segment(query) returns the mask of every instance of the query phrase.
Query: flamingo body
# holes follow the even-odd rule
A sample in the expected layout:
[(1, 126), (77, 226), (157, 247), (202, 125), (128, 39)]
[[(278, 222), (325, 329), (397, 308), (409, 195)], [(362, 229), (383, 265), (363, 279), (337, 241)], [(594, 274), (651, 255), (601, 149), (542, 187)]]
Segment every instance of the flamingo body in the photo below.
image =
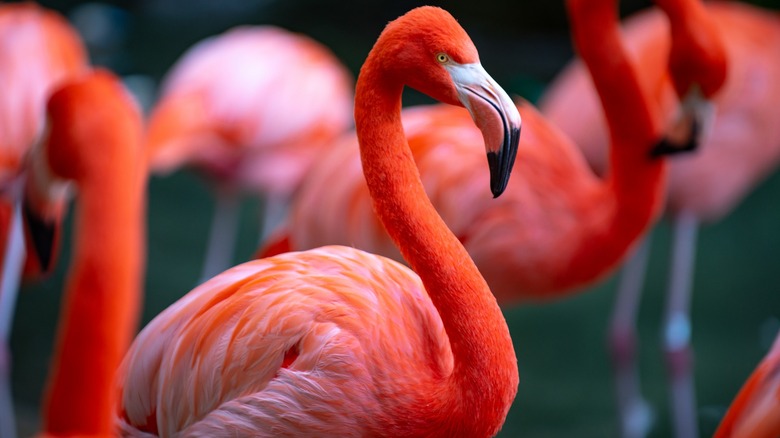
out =
[[(519, 294), (525, 297), (551, 297), (593, 281), (610, 272), (634, 240), (628, 237), (611, 252), (612, 261), (591, 257), (592, 263), (574, 263), (580, 248), (571, 241), (575, 236), (610, 232), (605, 228), (617, 205), (604, 188), (603, 182), (592, 173), (574, 145), (554, 126), (548, 122), (528, 103), (517, 106), (525, 123), (516, 158), (524, 170), (513, 177), (504, 195), (493, 201), (477, 183), (486, 179), (486, 170), (477, 164), (485, 159), (474, 152), (481, 142), (481, 133), (471, 123), (467, 112), (459, 108), (439, 105), (404, 109), (403, 115), (405, 132), (428, 195), (446, 223), (461, 240), (479, 267), (500, 302), (516, 300)], [(400, 260), (400, 255), (372, 210), (357, 151), (357, 140), (354, 134), (346, 134), (314, 167), (293, 203), (289, 222), (283, 233), (287, 243), (266, 254), (290, 248), (297, 250), (332, 244), (350, 245)], [(582, 270), (578, 279), (571, 268), (575, 264)], [(600, 253), (608, 258), (607, 249), (601, 248)], [(636, 227), (635, 236), (643, 229)]]
[[(610, 274), (641, 235), (658, 217), (662, 203), (663, 160), (635, 163), (637, 179), (644, 179), (634, 187), (637, 206), (622, 200), (613, 180), (603, 180), (594, 175), (576, 147), (565, 135), (527, 103), (523, 102), (517, 107), (524, 120), (524, 131), (518, 149), (518, 161), (526, 170), (513, 177), (503, 197), (492, 200), (477, 183), (485, 179), (485, 172), (476, 163), (483, 159), (473, 152), (479, 146), (481, 133), (469, 123), (466, 111), (441, 105), (407, 109), (402, 113), (405, 130), (428, 195), (444, 220), (464, 244), (501, 303), (515, 302), (521, 299), (547, 299), (563, 297)], [(318, 162), (293, 201), (289, 223), (274, 236), (260, 255), (268, 255), (285, 250), (300, 250), (328, 244), (351, 245), (400, 260), (400, 256), (373, 212), (361, 171), (355, 134), (347, 134)], [(615, 145), (626, 150), (641, 146), (641, 141), (636, 145)]]
[[(344, 436), (392, 434), (392, 424), (410, 416), (407, 410), (424, 399), (427, 388), (453, 371), (453, 357), (445, 330), (418, 276), (397, 262), (346, 247), (332, 246), (299, 253), (289, 253), (236, 266), (193, 290), (187, 297), (165, 310), (139, 334), (125, 364), (128, 371), (123, 390), (124, 428), (135, 427), (169, 437), (175, 433), (212, 435), (224, 430), (242, 436), (255, 435), (258, 431), (283, 432), (288, 435), (329, 434)], [(447, 424), (445, 410), (434, 406), (417, 406), (421, 415), (431, 415), (431, 423)]]

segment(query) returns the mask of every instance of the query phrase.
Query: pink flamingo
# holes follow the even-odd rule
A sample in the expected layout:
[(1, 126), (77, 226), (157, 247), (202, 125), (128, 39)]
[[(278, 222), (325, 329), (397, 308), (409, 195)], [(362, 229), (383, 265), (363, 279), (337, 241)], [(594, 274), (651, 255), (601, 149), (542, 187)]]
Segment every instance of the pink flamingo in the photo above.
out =
[[(780, 17), (752, 6), (731, 2), (710, 2), (696, 15), (684, 15), (670, 27), (658, 11), (648, 11), (626, 20), (624, 35), (647, 85), (668, 116), (673, 117), (678, 95), (684, 91), (680, 85), (692, 71), (683, 67), (667, 71), (666, 60), (678, 37), (674, 33), (675, 26), (695, 30), (697, 39), (713, 33), (720, 36), (728, 61), (726, 81), (719, 93), (712, 98), (716, 111), (697, 153), (675, 159), (670, 170), (666, 210), (672, 221), (674, 236), (663, 336), (672, 387), (671, 401), (678, 418), (676, 422), (679, 436), (696, 436), (695, 401), (691, 364), (689, 311), (697, 230), (701, 222), (717, 221), (737, 206), (740, 200), (774, 168), (780, 158), (780, 129), (774, 111), (776, 97), (780, 95), (780, 58), (776, 49), (780, 41)], [(573, 138), (595, 169), (604, 172), (604, 146), (607, 136), (596, 95), (581, 64), (575, 61), (555, 81), (541, 104), (543, 112)], [(619, 406), (623, 406), (636, 413), (647, 410), (640, 396), (635, 350), (635, 324), (649, 245), (645, 242), (629, 261), (620, 284), (610, 331), (611, 347), (615, 356)], [(683, 48), (677, 52), (681, 58), (699, 56), (703, 53), (694, 47)], [(720, 72), (716, 70), (703, 78), (718, 78)]]
[(217, 202), (202, 275), (204, 281), (232, 264), (236, 232), (240, 190), (248, 190), (265, 196), (263, 228), (273, 227), (283, 214), (288, 200), (313, 162), (327, 143), (350, 126), (352, 114), (352, 78), (348, 71), (328, 49), (307, 37), (269, 26), (235, 28), (222, 35), (202, 41), (186, 52), (165, 79), (162, 96), (149, 119), (148, 145), (151, 169), (157, 172), (169, 172), (185, 164), (198, 169), (217, 184)]
[(449, 14), (438, 8), (416, 8), (386, 26), (364, 64), (356, 86), (355, 117), (368, 186), (383, 223), (415, 272), (391, 260), (347, 247), (331, 246), (245, 263), (212, 278), (161, 313), (139, 335), (126, 357), (119, 420), (124, 433), (161, 435), (304, 436), (490, 436), (498, 433), (516, 393), (518, 381), (517, 363), (508, 330), (497, 303), (470, 257), (428, 202), (403, 133), (400, 117), (402, 89), (407, 85), (449, 104), (466, 106), (483, 132), (492, 175), (490, 187), (496, 197), (505, 190), (517, 146), (520, 118), (510, 99), (479, 64), (477, 51), (466, 33)]
[[(85, 50), (76, 32), (60, 15), (31, 3), (0, 3), (0, 81), (4, 90), (0, 93), (0, 267), (0, 372), (0, 436), (15, 436), (15, 425), (8, 377), (10, 373), (10, 357), (8, 345), (18, 289), (23, 270), (30, 276), (46, 271), (50, 266), (25, 265), (25, 251), (21, 215), (22, 163), (25, 155), (40, 135), (43, 127), (45, 102), (52, 88), (59, 82), (84, 70), (86, 63)], [(58, 224), (53, 224), (55, 235)]]
[(780, 333), (778, 333), (773, 346), (745, 383), (735, 398), (713, 438), (775, 438), (780, 436)]

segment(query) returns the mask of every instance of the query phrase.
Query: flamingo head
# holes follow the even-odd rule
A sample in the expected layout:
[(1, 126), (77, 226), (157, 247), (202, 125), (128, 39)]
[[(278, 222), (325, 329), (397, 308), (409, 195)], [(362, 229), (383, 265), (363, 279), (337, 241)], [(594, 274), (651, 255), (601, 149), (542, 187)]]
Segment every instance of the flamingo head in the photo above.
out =
[(88, 180), (94, 181), (93, 186), (100, 186), (111, 180), (109, 161), (120, 159), (121, 148), (115, 148), (116, 144), (126, 144), (126, 141), (115, 141), (116, 137), (128, 140), (140, 130), (136, 124), (141, 124), (139, 113), (127, 114), (129, 108), (138, 109), (121, 100), (130, 98), (119, 81), (110, 73), (100, 70), (94, 70), (65, 83), (50, 96), (47, 107), (47, 122), (42, 136), (27, 158), (26, 169), (27, 176), (23, 209), (26, 225), (28, 242), (38, 261), (40, 271), (48, 272), (56, 255), (61, 226), (74, 186), (81, 187)]
[(482, 67), (475, 46), (465, 31), (449, 13), (437, 7), (420, 7), (410, 11), (386, 26), (370, 55), (381, 67), (384, 82), (388, 84), (405, 84), (442, 102), (465, 107), (483, 134), (491, 175), (491, 190), (495, 198), (499, 196), (507, 186), (517, 151), (521, 121), (518, 110), (508, 95)]
[(715, 116), (715, 105), (713, 101), (726, 83), (728, 72), (728, 56), (720, 30), (704, 6), (698, 2), (678, 3), (666, 0), (658, 2), (659, 6), (666, 11), (670, 20), (671, 44), (668, 61), (670, 78), (681, 103), (666, 131), (665, 146), (656, 149), (656, 155), (665, 155), (693, 150), (701, 144), (710, 132)]

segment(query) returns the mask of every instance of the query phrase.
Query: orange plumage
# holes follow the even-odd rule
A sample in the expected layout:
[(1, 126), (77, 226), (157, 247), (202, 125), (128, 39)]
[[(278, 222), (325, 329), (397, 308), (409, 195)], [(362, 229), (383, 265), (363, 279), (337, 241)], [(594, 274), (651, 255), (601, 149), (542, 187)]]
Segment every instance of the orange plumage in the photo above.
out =
[(713, 438), (775, 438), (780, 436), (780, 332), (771, 349), (749, 377), (733, 401)]
[(113, 414), (116, 403), (115, 374), (135, 331), (140, 311), (145, 247), (145, 191), (146, 169), (142, 144), (142, 129), (140, 111), (116, 77), (106, 71), (95, 71), (67, 81), (52, 94), (47, 107), (49, 125), (41, 144), (32, 152), (28, 169), (27, 198), (31, 201), (30, 214), (40, 215), (39, 223), (47, 221), (46, 206), (64, 203), (71, 192), (63, 186), (76, 185), (78, 212), (74, 226), (74, 247), (63, 298), (55, 348), (43, 402), (43, 433), (47, 436), (114, 436)]

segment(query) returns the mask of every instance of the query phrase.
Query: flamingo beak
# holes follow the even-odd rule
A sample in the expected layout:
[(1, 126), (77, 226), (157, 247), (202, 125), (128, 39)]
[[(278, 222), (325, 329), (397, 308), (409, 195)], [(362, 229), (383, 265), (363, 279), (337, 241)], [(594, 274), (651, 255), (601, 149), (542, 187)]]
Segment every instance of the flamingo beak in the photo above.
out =
[(709, 134), (715, 117), (715, 106), (711, 101), (703, 96), (700, 88), (696, 86), (687, 93), (681, 102), (678, 110), (662, 139), (651, 150), (651, 157), (658, 157), (695, 151)]
[(53, 176), (45, 158), (45, 145), (48, 140), (49, 134), (47, 121), (47, 128), (38, 143), (33, 147), (28, 156), (28, 167), (22, 202), (22, 211), (26, 232), (25, 236), (27, 247), (31, 248), (32, 258), (38, 264), (34, 268), (43, 273), (47, 273), (51, 270), (58, 251), (63, 219), (68, 202), (72, 195), (72, 183)]
[(463, 64), (451, 63), (444, 66), (452, 78), (457, 91), (459, 100), (470, 113), (475, 123), (482, 133), (484, 139), (491, 176), (490, 185), (494, 198), (500, 196), (507, 186), (517, 153), (521, 123), (521, 118), (516, 106), (507, 94), (484, 69), (479, 63)]
[(26, 239), (28, 248), (31, 248), (34, 259), (37, 263), (37, 269), (42, 273), (47, 273), (51, 270), (59, 242), (60, 230), (60, 221), (50, 221), (35, 212), (28, 202), (23, 202), (23, 215), (26, 227)]

